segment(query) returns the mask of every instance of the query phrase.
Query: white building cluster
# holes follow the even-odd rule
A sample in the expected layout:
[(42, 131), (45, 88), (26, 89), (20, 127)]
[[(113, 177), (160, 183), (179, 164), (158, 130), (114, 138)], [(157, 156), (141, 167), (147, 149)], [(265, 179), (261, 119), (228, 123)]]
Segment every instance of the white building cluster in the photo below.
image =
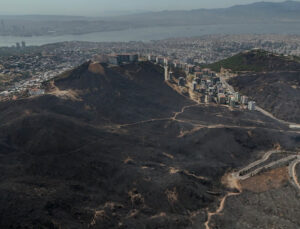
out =
[(227, 82), (223, 80), (214, 72), (206, 68), (202, 68), (198, 66), (187, 63), (183, 63), (177, 60), (160, 56), (150, 55), (147, 56), (147, 60), (155, 63), (164, 67), (165, 72), (164, 76), (166, 81), (173, 81), (174, 73), (170, 70), (178, 68), (182, 70), (186, 73), (186, 77), (179, 77), (176, 81), (179, 87), (185, 87), (187, 84), (187, 78), (191, 78), (193, 79), (190, 86), (193, 92), (197, 93), (197, 97), (201, 99), (201, 102), (209, 103), (214, 102), (219, 104), (228, 105), (233, 108), (241, 107), (253, 111), (256, 109), (256, 103), (253, 101), (249, 101), (248, 97), (239, 93), (240, 92), (235, 92), (233, 88), (229, 86)]
[(118, 65), (122, 64), (131, 63), (137, 62), (139, 58), (138, 54), (126, 53), (124, 54), (112, 54), (107, 56), (107, 58), (106, 62), (109, 64), (114, 65)]

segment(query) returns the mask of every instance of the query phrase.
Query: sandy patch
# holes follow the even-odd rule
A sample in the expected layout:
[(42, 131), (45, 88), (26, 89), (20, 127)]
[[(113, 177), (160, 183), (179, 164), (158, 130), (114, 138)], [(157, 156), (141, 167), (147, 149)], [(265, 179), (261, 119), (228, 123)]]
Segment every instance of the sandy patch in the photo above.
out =
[(92, 72), (90, 73), (105, 75), (105, 71), (102, 65), (98, 63), (91, 63), (88, 68), (88, 71)]
[(175, 174), (179, 172), (180, 170), (176, 168), (172, 167), (169, 168), (169, 173), (171, 174)]
[(270, 171), (261, 174), (250, 178), (243, 181), (240, 181), (242, 189), (247, 190), (258, 193), (260, 192), (264, 192), (271, 189), (275, 189), (280, 187), (287, 183), (289, 178), (288, 171), (287, 167), (282, 167), (280, 168), (274, 169)]
[(167, 198), (170, 204), (171, 202), (172, 204), (178, 201), (178, 194), (175, 186), (173, 189), (174, 190), (166, 190), (165, 194), (167, 195)]

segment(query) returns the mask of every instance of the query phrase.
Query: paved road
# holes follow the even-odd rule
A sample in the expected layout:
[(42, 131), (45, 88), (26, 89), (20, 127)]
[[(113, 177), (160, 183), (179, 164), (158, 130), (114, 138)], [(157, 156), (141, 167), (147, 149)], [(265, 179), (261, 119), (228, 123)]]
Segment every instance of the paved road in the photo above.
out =
[(253, 171), (251, 171), (248, 173), (242, 176), (238, 175), (239, 180), (245, 180), (251, 177), (256, 175), (262, 171), (264, 169), (269, 169), (278, 165), (280, 165), (288, 162), (297, 159), (297, 157), (296, 155), (293, 155), (286, 157), (279, 160), (275, 161), (263, 166), (258, 168)]
[(300, 162), (300, 156), (297, 156), (297, 160), (295, 160), (290, 164), (289, 169), (289, 174), (292, 181), (292, 183), (299, 191), (300, 189), (300, 184), (298, 178), (297, 179), (296, 167)]
[[(292, 161), (289, 166), (289, 173), (293, 184), (300, 192), (300, 184), (297, 177), (296, 171), (296, 167), (300, 162), (300, 157), (299, 152), (295, 152), (294, 154), (260, 167), (253, 171), (248, 173), (243, 176), (239, 176), (240, 172), (249, 170), (254, 167), (264, 162), (269, 159), (271, 155), (277, 153), (281, 153), (282, 151), (277, 150), (273, 150), (265, 153), (262, 158), (254, 162), (243, 168), (237, 172), (233, 173), (230, 175), (236, 182), (237, 183), (241, 180), (244, 180), (256, 175), (258, 173), (264, 169), (272, 168), (274, 166), (291, 161)], [(212, 216), (222, 214), (220, 213), (224, 210), (226, 201), (228, 197), (240, 195), (242, 192), (241, 186), (237, 185), (236, 186), (235, 188), (239, 191), (237, 192), (228, 192), (221, 200), (220, 204), (218, 208), (215, 212), (208, 212), (207, 220), (204, 225), (206, 229), (210, 229), (210, 226), (209, 226)]]
[[(288, 126), (289, 128), (294, 129), (300, 129), (300, 124), (290, 122), (282, 120), (277, 118), (269, 112), (260, 107), (256, 105), (256, 110), (260, 112), (266, 116), (267, 116), (272, 119), (283, 124)], [(234, 88), (230, 85), (228, 83), (224, 77), (220, 76), (220, 80), (227, 88), (231, 93), (233, 93), (235, 92)]]
[(254, 167), (260, 164), (269, 159), (269, 157), (273, 154), (277, 153), (281, 153), (283, 151), (277, 150), (273, 150), (271, 151), (270, 151), (264, 154), (264, 156), (260, 159), (250, 164), (237, 172), (239, 174), (245, 171), (249, 170)]
[(220, 80), (223, 85), (225, 85), (230, 92), (233, 93), (235, 92), (234, 88), (230, 85), (229, 85), (224, 77), (220, 76)]
[(260, 112), (266, 116), (270, 117), (271, 118), (276, 121), (288, 126), (289, 128), (294, 129), (300, 129), (300, 124), (296, 124), (296, 123), (289, 122), (279, 119), (275, 117), (270, 113), (262, 108), (258, 106), (256, 106), (256, 110)]

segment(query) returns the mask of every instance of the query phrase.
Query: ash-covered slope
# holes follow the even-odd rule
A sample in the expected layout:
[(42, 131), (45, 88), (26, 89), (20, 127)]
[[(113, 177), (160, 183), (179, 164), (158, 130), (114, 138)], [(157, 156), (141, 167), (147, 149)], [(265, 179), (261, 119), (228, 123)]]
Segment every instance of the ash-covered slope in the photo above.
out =
[(223, 67), (229, 69), (235, 72), (239, 72), (238, 76), (230, 79), (229, 82), (235, 89), (245, 95), (247, 95), (257, 102), (259, 106), (260, 106), (271, 113), (278, 118), (288, 121), (298, 123), (300, 122), (300, 110), (299, 106), (300, 102), (300, 62), (296, 57), (276, 55), (262, 50), (252, 50), (252, 51), (241, 53), (235, 56), (216, 63), (210, 66), (217, 70)]
[(239, 91), (251, 97), (262, 107), (273, 114), (275, 116), (283, 120), (289, 121), (291, 122), (300, 123), (300, 71), (298, 72), (280, 72), (249, 74), (237, 77), (230, 80), (229, 83), (235, 87)]
[(179, 110), (184, 104), (190, 104), (192, 103), (178, 94), (164, 83), (163, 72), (162, 68), (149, 62), (144, 62), (117, 67), (109, 68), (104, 65), (97, 64), (88, 62), (65, 76), (56, 79), (54, 83), (59, 90), (70, 90), (74, 91), (79, 100), (83, 100), (84, 104), (94, 115), (104, 117), (106, 122), (125, 123), (143, 120), (149, 118), (161, 118), (170, 116), (174, 111)]
[[(207, 208), (216, 206), (220, 197), (227, 189), (219, 182), (226, 171), (248, 164), (257, 158), (257, 152), (280, 146), (287, 149), (293, 149), (300, 145), (299, 139), (294, 132), (283, 133), (284, 127), (258, 113), (233, 112), (228, 109), (198, 105), (183, 97), (165, 84), (161, 68), (147, 62), (112, 68), (98, 64), (88, 63), (46, 84), (48, 95), (14, 101), (0, 103), (0, 228), (136, 228), (203, 228), (207, 217)], [(225, 118), (220, 121), (221, 116), (207, 121), (209, 114), (220, 114)], [(197, 128), (200, 123), (203, 127)]]
[[(11, 147), (15, 147), (34, 152), (41, 152), (48, 151), (53, 153), (59, 150), (63, 151), (73, 149), (94, 139), (95, 130), (91, 130), (92, 125), (103, 125), (108, 126), (128, 123), (132, 123), (144, 120), (166, 118), (170, 117), (173, 113), (178, 111), (185, 105), (189, 105), (193, 103), (176, 92), (165, 84), (162, 71), (159, 67), (149, 63), (141, 63), (113, 68), (109, 68), (98, 64), (88, 62), (74, 70), (56, 78), (54, 82), (50, 82), (45, 85), (49, 90), (49, 94), (33, 98), (5, 102), (0, 104), (0, 119), (2, 122), (2, 130), (0, 135), (7, 136), (7, 140), (3, 141), (3, 150)], [(73, 131), (69, 133), (72, 128)]]

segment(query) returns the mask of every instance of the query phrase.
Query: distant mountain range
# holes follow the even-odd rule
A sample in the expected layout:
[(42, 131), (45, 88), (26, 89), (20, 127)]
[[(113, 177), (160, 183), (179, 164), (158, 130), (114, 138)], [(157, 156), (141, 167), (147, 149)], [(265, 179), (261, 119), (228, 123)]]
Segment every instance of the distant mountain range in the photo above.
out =
[(137, 13), (128, 15), (109, 17), (87, 17), (65, 16), (41, 15), (13, 16), (0, 16), (0, 35), (32, 36), (33, 35), (47, 35), (50, 30), (52, 35), (75, 34), (82, 34), (94, 32), (113, 31), (125, 30), (131, 28), (141, 28), (159, 26), (182, 26), (205, 25), (247, 24), (272, 24), (276, 23), (291, 24), (295, 24), (300, 22), (300, 1), (286, 1), (281, 3), (265, 2), (261, 2), (245, 5), (237, 5), (229, 8), (209, 9), (184, 10)]
[(230, 24), (253, 23), (269, 23), (280, 22), (284, 23), (289, 22), (300, 22), (300, 2), (296, 1), (286, 1), (281, 3), (267, 2), (261, 2), (245, 5), (237, 5), (229, 8), (211, 9), (199, 9), (187, 11), (166, 11), (147, 13), (118, 17), (114, 19), (118, 20), (127, 21), (128, 23), (149, 25), (192, 25), (215, 24)]

